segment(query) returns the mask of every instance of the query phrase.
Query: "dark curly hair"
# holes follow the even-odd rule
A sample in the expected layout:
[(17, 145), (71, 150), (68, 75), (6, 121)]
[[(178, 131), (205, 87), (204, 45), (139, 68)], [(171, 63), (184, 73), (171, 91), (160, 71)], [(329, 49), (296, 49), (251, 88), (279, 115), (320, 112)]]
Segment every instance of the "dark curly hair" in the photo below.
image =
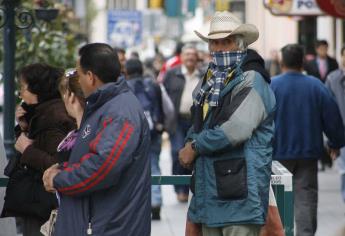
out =
[(36, 95), (39, 103), (47, 101), (53, 99), (60, 98), (60, 96), (58, 88), (58, 84), (60, 79), (64, 74), (64, 70), (60, 68), (54, 67), (50, 65), (42, 63), (34, 63), (36, 64), (31, 64), (24, 67), (20, 70), (17, 77), (28, 85), (28, 91)]

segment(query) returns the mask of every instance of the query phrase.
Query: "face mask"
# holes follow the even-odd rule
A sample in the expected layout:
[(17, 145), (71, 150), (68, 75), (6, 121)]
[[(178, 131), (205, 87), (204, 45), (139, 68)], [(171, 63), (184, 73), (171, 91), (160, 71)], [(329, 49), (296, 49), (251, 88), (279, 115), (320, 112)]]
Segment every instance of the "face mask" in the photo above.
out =
[(221, 68), (225, 68), (232, 67), (235, 65), (236, 65), (241, 62), (241, 61), (246, 54), (246, 51), (225, 51), (223, 52), (212, 52), (211, 54), (213, 61), (213, 62), (217, 67)]

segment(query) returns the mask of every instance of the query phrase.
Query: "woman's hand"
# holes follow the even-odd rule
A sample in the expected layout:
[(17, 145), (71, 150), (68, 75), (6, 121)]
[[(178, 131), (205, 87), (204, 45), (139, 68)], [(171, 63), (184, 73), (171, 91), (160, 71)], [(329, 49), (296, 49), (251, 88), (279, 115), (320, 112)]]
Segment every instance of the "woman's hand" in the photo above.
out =
[(56, 175), (62, 171), (59, 168), (59, 164), (54, 164), (44, 172), (42, 179), (44, 184), (45, 190), (48, 192), (55, 193), (56, 191), (56, 189), (54, 187), (53, 181)]
[(15, 144), (15, 148), (18, 152), (23, 153), (27, 147), (33, 143), (33, 140), (30, 139), (26, 137), (27, 136), (23, 133), (21, 133), (21, 134), (18, 138)]
[(28, 128), (28, 123), (25, 121), (24, 116), (26, 113), (26, 112), (23, 108), (23, 107), (19, 105), (20, 106), (17, 106), (15, 113), (15, 117), (17, 122), (21, 128), (21, 130), (27, 130)]

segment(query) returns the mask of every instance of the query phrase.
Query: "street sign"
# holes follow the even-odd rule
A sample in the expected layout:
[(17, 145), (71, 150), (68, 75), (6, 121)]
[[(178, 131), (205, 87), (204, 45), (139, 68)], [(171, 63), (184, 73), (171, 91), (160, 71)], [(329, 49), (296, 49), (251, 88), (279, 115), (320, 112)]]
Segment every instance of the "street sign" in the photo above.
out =
[(108, 20), (107, 24), (108, 24), (107, 38), (109, 45), (125, 48), (136, 46), (141, 44), (142, 36), (142, 16), (141, 12), (137, 11), (119, 10), (109, 10), (108, 13)]
[(264, 5), (273, 15), (284, 16), (295, 16), (322, 15), (324, 14), (319, 7), (316, 1), (317, 0), (264, 0)]

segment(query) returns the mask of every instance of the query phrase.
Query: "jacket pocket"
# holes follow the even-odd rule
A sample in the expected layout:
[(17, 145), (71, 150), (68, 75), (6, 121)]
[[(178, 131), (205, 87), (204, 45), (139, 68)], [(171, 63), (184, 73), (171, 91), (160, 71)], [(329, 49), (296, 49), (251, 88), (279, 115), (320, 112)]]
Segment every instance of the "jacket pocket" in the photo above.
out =
[(245, 158), (236, 158), (236, 159), (216, 161), (214, 163), (214, 169), (216, 178), (216, 182), (218, 197), (222, 199), (228, 199), (235, 200), (242, 199), (246, 198), (248, 193), (247, 186), (247, 170)]

